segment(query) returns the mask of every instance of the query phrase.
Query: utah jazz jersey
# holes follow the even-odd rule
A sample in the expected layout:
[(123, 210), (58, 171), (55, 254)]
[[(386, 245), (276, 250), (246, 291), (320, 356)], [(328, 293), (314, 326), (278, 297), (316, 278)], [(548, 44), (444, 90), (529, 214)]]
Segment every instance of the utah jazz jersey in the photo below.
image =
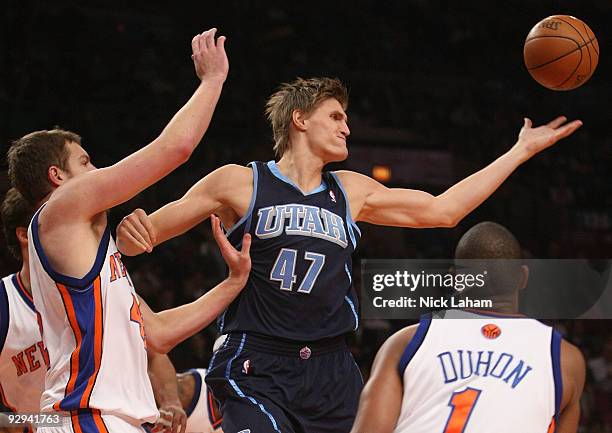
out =
[[(121, 257), (107, 227), (102, 237), (94, 263), (90, 271), (81, 279), (62, 275), (53, 269), (45, 254), (38, 233), (38, 211), (35, 215), (29, 229), (29, 246), (31, 281), (35, 305), (42, 318), (43, 339), (49, 351), (50, 367), (47, 373), (41, 404), (42, 412), (59, 411), (69, 411), (92, 414), (89, 419), (72, 417), (74, 431), (97, 431), (87, 425), (98, 425), (101, 421), (100, 414), (117, 416), (134, 425), (155, 421), (158, 414), (147, 372), (147, 361), (144, 326), (138, 302), (127, 271), (121, 261)], [(74, 422), (83, 422), (81, 426), (75, 426)]]
[(252, 269), (246, 287), (218, 321), (222, 333), (235, 331), (250, 332), (292, 340), (309, 341), (336, 336), (358, 328), (357, 299), (352, 284), (352, 257), (360, 232), (351, 217), (350, 210), (344, 191), (336, 175), (329, 172), (323, 173), (322, 184), (312, 192), (304, 193), (289, 179), (281, 174), (274, 161), (250, 163), (253, 173), (253, 195), (247, 212), (228, 233), (229, 241), (239, 249), (244, 234), (248, 232), (252, 237), (251, 253)]
[(492, 314), (488, 315), (452, 310), (446, 313), (445, 319), (426, 317), (422, 318), (415, 335), (406, 348), (400, 361), (399, 372), (404, 382), (404, 391), (399, 420), (394, 433), (423, 433), (428, 432), (454, 433), (505, 432), (544, 433), (554, 430), (555, 417), (559, 414), (562, 391), (560, 363), (560, 335), (551, 328), (535, 320)]
[(2, 279), (0, 283), (0, 395), (3, 405), (14, 412), (26, 412), (35, 413), (39, 412), (41, 395), (44, 387), (45, 374), (49, 365), (48, 353), (43, 343), (32, 298), (25, 289), (19, 275), (14, 274)]

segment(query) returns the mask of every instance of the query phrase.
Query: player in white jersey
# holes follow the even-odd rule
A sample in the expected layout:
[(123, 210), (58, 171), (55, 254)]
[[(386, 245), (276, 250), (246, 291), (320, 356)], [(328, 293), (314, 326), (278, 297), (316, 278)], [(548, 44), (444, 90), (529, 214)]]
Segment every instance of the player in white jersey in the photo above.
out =
[[(32, 299), (30, 285), (27, 228), (34, 212), (33, 206), (28, 203), (15, 188), (11, 188), (7, 193), (1, 205), (1, 216), (7, 247), (12, 255), (23, 264), (18, 273), (6, 277), (0, 281), (0, 344), (0, 372), (0, 395), (3, 407), (14, 412), (36, 413), (40, 411), (40, 401), (44, 386), (45, 374), (49, 365), (49, 355), (42, 341), (38, 319)], [(164, 418), (155, 424), (161, 426), (165, 420), (168, 427), (166, 433), (176, 433), (185, 429), (186, 415), (181, 406), (175, 370), (167, 355), (148, 351), (148, 371), (157, 403)]]
[(580, 412), (579, 402), (585, 379), (584, 361), (579, 350), (565, 340), (553, 329), (535, 320), (514, 314), (518, 309), (518, 291), (527, 283), (528, 269), (516, 263), (520, 256), (520, 246), (512, 234), (500, 225), (488, 222), (476, 225), (461, 238), (456, 251), (456, 259), (509, 259), (488, 274), (494, 288), (493, 304), (500, 307), (498, 312), (450, 310), (433, 316), (425, 315), (418, 325), (408, 327), (394, 334), (380, 349), (374, 362), (371, 376), (362, 395), (353, 433), (470, 433), (499, 432), (544, 433), (549, 432), (576, 433)]
[(2, 204), (2, 221), (7, 245), (11, 253), (16, 259), (21, 260), (23, 254), (23, 264), (20, 271), (2, 279), (0, 283), (0, 396), (5, 407), (14, 412), (22, 412), (38, 413), (40, 406), (40, 397), (44, 384), (45, 374), (49, 365), (49, 357), (41, 336), (31, 293), (27, 254), (27, 223), (32, 215), (32, 208), (24, 201), (16, 190), (10, 189)]
[(182, 405), (188, 415), (185, 433), (222, 433), (221, 426), (222, 419), (219, 408), (209, 391), (205, 383), (206, 369), (200, 368), (195, 369), (191, 369), (185, 372), (177, 374), (179, 394)]
[[(43, 339), (49, 351), (50, 368), (47, 372), (41, 406), (43, 411), (59, 411), (71, 415), (71, 423), (61, 428), (43, 428), (39, 431), (112, 432), (142, 431), (141, 423), (155, 421), (158, 415), (146, 371), (145, 333), (140, 306), (107, 225), (106, 210), (128, 200), (169, 173), (188, 159), (207, 129), (228, 71), (228, 63), (224, 48), (224, 36), (215, 41), (215, 28), (192, 39), (193, 62), (201, 83), (191, 98), (153, 142), (112, 166), (98, 170), (91, 163), (76, 134), (61, 130), (33, 132), (14, 142), (8, 152), (9, 176), (13, 184), (28, 201), (42, 205), (34, 217), (29, 232), (30, 273), (35, 305), (42, 317)], [(231, 302), (245, 284), (244, 268), (240, 268), (210, 293), (211, 320)], [(176, 335), (156, 334), (155, 328), (148, 330), (152, 348), (162, 350), (176, 342)], [(236, 263), (250, 266), (243, 255), (237, 255)]]

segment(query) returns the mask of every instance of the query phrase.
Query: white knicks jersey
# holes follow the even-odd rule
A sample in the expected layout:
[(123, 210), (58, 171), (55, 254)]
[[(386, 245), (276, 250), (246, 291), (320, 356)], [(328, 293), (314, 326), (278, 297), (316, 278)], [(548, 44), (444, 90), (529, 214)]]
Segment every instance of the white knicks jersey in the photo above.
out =
[(543, 433), (554, 431), (554, 421), (559, 412), (562, 389), (559, 359), (561, 338), (557, 332), (536, 320), (492, 313), (485, 314), (451, 310), (442, 313), (444, 319), (429, 315), (423, 316), (413, 338), (404, 351), (399, 366), (399, 373), (403, 379), (404, 389), (400, 415), (394, 433)]
[(216, 410), (216, 403), (213, 401), (212, 396), (208, 391), (205, 381), (206, 369), (190, 369), (187, 373), (191, 374), (195, 380), (194, 392), (192, 400), (189, 406), (185, 409), (187, 417), (186, 433), (211, 433), (221, 428), (222, 420)]
[[(29, 239), (30, 271), (34, 302), (42, 320), (43, 339), (49, 352), (50, 368), (47, 373), (40, 407), (43, 412), (60, 411), (91, 410), (95, 419), (86, 422), (94, 422), (97, 426), (101, 421), (100, 414), (117, 416), (132, 424), (139, 425), (145, 422), (155, 422), (158, 416), (151, 386), (147, 373), (147, 359), (144, 326), (137, 298), (127, 271), (121, 261), (121, 256), (107, 226), (102, 237), (94, 263), (90, 271), (81, 279), (61, 275), (53, 269), (44, 252), (38, 236), (38, 211), (35, 215), (29, 229)], [(76, 431), (88, 427), (82, 425), (73, 427)]]
[(40, 411), (40, 400), (44, 385), (45, 376), (49, 363), (48, 354), (41, 337), (35, 308), (30, 294), (26, 291), (18, 273), (2, 279), (0, 283), (0, 396), (5, 407), (15, 412), (22, 412), (36, 413)]

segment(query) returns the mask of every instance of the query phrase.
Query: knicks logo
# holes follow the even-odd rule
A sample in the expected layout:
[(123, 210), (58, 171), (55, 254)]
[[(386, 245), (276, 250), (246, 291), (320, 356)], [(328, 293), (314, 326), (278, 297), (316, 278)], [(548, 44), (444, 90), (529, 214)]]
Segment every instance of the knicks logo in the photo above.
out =
[(501, 333), (501, 330), (497, 325), (493, 324), (488, 324), (486, 325), (485, 325), (481, 328), (481, 332), (484, 337), (490, 339), (495, 339), (499, 337)]

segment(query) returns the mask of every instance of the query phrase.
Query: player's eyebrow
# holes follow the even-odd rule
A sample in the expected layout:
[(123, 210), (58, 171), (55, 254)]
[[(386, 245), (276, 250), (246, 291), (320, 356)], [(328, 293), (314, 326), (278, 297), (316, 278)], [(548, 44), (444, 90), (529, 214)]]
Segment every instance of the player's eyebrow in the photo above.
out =
[(348, 117), (346, 113), (336, 110), (331, 113), (332, 116), (336, 116), (338, 115), (342, 117), (345, 121), (348, 121)]

